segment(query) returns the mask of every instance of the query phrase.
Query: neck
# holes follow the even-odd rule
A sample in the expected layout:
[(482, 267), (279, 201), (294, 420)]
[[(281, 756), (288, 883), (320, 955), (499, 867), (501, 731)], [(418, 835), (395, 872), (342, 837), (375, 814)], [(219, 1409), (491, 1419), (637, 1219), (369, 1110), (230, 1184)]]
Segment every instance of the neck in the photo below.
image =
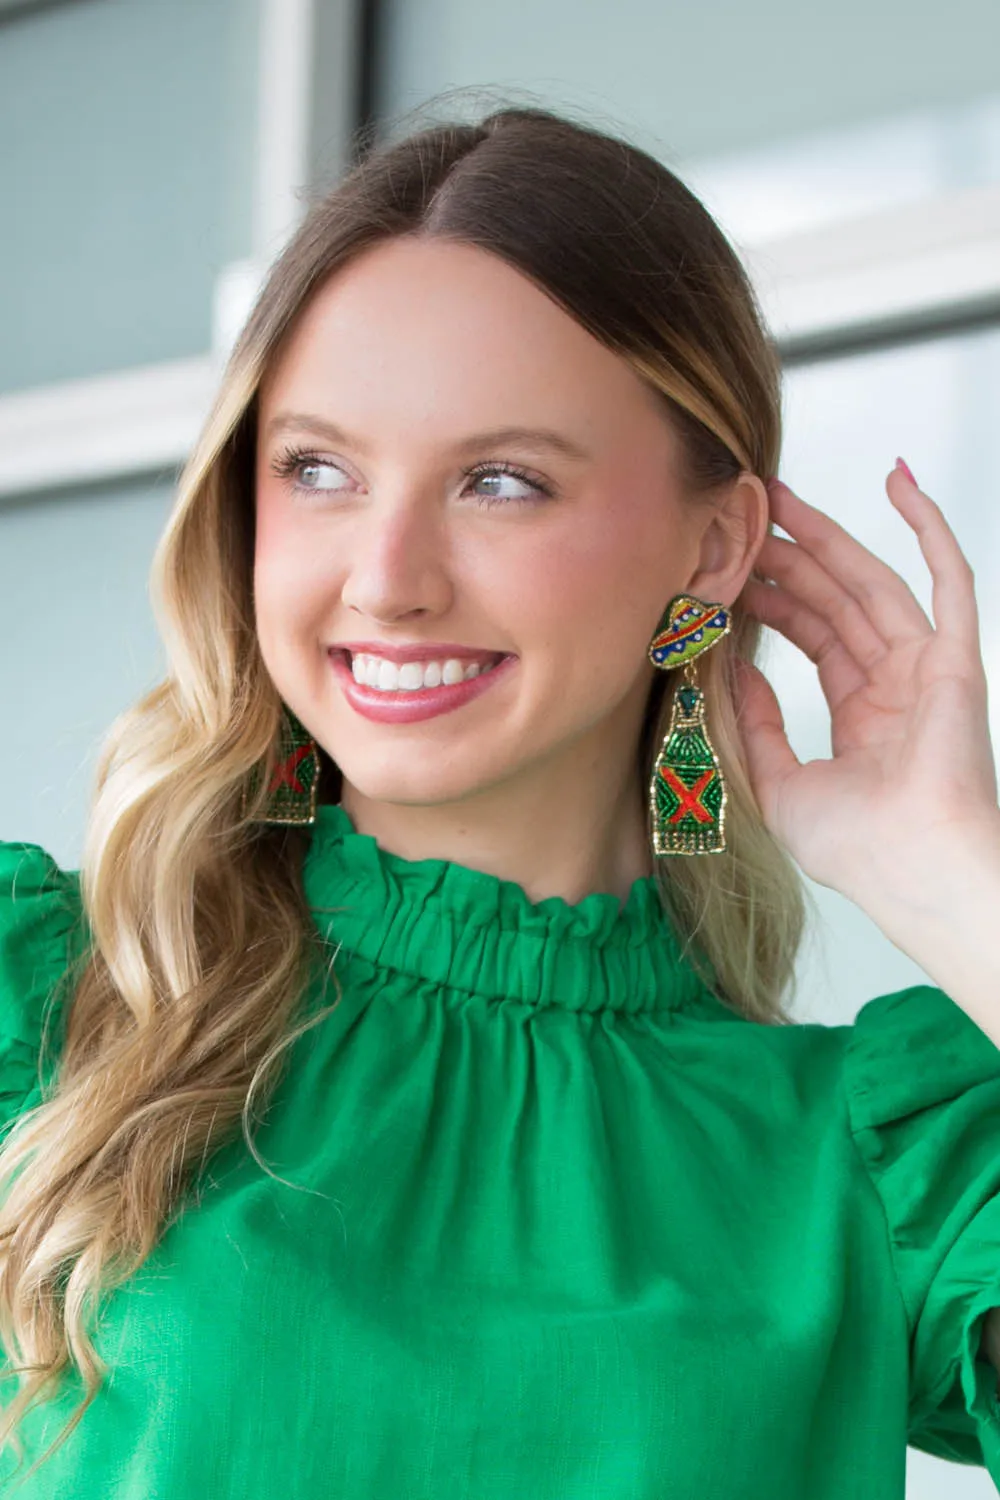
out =
[(358, 833), (374, 836), (381, 848), (410, 861), (432, 858), (443, 859), (517, 883), (534, 903), (556, 895), (573, 905), (595, 890), (616, 895), (623, 905), (635, 880), (652, 874), (653, 862), (647, 834), (645, 798), (636, 777), (610, 799), (605, 783), (601, 792), (568, 786), (556, 797), (549, 781), (542, 785), (520, 784), (515, 792), (509, 782), (456, 802), (411, 804), (372, 799), (344, 780), (340, 801)]

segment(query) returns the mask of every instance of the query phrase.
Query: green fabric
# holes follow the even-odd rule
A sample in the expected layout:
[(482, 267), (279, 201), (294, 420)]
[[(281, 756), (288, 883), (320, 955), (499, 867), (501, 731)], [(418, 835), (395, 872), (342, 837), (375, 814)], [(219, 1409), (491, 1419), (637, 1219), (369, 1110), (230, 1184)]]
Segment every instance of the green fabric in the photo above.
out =
[[(237, 1141), (208, 1159), (200, 1201), (173, 1221), (143, 1269), (108, 1298), (96, 1344), (112, 1371), (68, 1442), (25, 1484), (1, 1493), (90, 1500), (559, 1500), (893, 1500), (904, 1495), (905, 1443), (1000, 1475), (1000, 1409), (993, 1367), (977, 1356), (983, 1316), (1000, 1292), (1000, 1051), (939, 989), (920, 984), (866, 1003), (851, 1026), (762, 1026), (737, 1017), (695, 978), (659, 905), (653, 877), (636, 881), (624, 908), (608, 893), (531, 903), (520, 886), (443, 860), (403, 861), (356, 832), (342, 807), (321, 807), (305, 869), (306, 894), (345, 990), (337, 1010), (299, 1040), (255, 1143), (279, 1182)], [(0, 1082), (4, 1120), (37, 1102), (37, 1057), (44, 1009), (78, 931), (79, 883), (35, 844), (0, 844)], [(83, 1389), (74, 1383), (24, 1422), (28, 1465), (56, 1435)], [(318, 982), (308, 1004), (330, 1003)]]

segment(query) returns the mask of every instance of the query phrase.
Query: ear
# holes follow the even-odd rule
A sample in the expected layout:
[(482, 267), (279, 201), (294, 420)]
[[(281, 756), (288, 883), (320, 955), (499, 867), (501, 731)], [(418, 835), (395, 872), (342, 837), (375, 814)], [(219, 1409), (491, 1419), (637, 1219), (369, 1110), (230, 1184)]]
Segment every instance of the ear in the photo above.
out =
[(702, 527), (698, 566), (685, 589), (707, 603), (732, 604), (741, 591), (766, 537), (770, 520), (769, 496), (763, 480), (748, 471), (744, 471), (724, 489), (721, 500), (707, 504), (703, 516), (696, 524)]

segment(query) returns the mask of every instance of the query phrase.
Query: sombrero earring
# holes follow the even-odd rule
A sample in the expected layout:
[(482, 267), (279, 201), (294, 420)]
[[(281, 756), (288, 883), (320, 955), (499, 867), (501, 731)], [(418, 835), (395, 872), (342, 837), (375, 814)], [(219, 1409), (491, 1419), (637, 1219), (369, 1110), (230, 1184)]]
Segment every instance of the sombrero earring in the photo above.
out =
[[(321, 766), (317, 743), (291, 711), (283, 707), (277, 762), (268, 785), (268, 801), (254, 822), (282, 825), (315, 824), (318, 787), (321, 774)], [(245, 817), (247, 809), (247, 792), (244, 788), (240, 815)]]
[(669, 726), (655, 763), (648, 791), (654, 853), (658, 856), (722, 852), (726, 848), (724, 830), (727, 790), (719, 759), (707, 733), (704, 695), (696, 680), (693, 658), (707, 650), (729, 632), (732, 613), (722, 605), (704, 603), (692, 595), (680, 594), (671, 599), (648, 649), (649, 660), (662, 670), (684, 667), (684, 680), (675, 690)]

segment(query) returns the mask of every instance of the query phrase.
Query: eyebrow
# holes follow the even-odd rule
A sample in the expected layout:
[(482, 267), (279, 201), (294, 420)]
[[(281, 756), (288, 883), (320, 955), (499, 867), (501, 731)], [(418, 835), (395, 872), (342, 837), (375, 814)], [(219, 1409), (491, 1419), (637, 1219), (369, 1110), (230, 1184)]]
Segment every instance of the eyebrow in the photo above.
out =
[[(514, 444), (535, 450), (549, 450), (576, 461), (589, 461), (593, 454), (555, 429), (509, 425), (486, 430), (466, 436), (455, 444), (455, 451), (459, 453), (495, 444)], [(366, 446), (331, 421), (315, 415), (288, 412), (276, 414), (267, 425), (264, 436), (267, 441), (280, 434), (295, 431), (306, 431), (320, 434), (330, 441), (353, 448), (362, 453), (367, 453)]]

